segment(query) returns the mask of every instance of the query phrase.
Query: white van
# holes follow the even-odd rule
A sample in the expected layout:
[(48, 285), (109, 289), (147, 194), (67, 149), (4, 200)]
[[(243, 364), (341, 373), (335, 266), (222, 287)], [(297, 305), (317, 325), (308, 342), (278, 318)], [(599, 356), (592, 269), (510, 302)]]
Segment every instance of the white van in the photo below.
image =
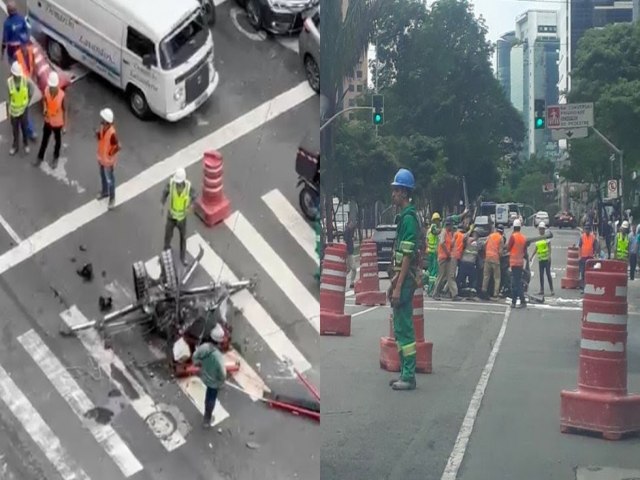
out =
[(494, 221), (496, 226), (510, 227), (509, 210), (509, 205), (505, 203), (506, 204), (496, 204), (495, 209), (495, 219)]
[(34, 30), (43, 32), (48, 37), (47, 52), (53, 62), (65, 68), (75, 59), (125, 92), (132, 112), (141, 119), (148, 118), (151, 113), (174, 123), (192, 113), (208, 99), (217, 87), (219, 79), (214, 63), (214, 47), (211, 34), (202, 17), (200, 3), (196, 0), (27, 0), (28, 17)]

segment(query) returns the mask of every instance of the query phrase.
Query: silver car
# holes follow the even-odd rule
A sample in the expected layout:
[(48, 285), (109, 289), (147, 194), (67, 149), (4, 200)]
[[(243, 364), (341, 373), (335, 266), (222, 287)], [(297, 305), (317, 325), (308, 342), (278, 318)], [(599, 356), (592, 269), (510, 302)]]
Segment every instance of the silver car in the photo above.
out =
[(306, 76), (312, 89), (319, 93), (320, 87), (320, 72), (319, 68), (320, 48), (320, 8), (318, 7), (314, 12), (305, 19), (302, 30), (299, 36), (299, 54), (304, 66)]

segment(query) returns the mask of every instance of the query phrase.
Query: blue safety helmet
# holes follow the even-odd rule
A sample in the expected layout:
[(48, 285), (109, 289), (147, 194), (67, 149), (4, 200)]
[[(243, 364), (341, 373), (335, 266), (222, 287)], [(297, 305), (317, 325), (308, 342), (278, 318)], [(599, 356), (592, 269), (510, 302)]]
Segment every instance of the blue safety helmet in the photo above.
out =
[(413, 175), (408, 169), (401, 168), (397, 172), (391, 185), (395, 187), (403, 187), (409, 189), (415, 189), (415, 180)]

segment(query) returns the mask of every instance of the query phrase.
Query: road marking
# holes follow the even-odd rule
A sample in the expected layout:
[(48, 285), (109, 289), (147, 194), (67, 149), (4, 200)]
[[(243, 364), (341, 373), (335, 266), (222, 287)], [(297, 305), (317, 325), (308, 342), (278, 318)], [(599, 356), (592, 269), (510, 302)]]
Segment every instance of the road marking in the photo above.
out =
[(590, 466), (586, 467), (578, 467), (576, 471), (576, 480), (631, 480), (640, 478), (640, 469), (626, 469), (614, 467), (603, 467)]
[(235, 212), (224, 222), (227, 226), (241, 242), (256, 261), (269, 275), (291, 301), (318, 332), (320, 331), (319, 318), (320, 305), (318, 301), (297, 278), (291, 271), (286, 264), (276, 253), (245, 217), (239, 212)]
[(264, 394), (271, 391), (270, 390), (262, 379), (235, 349), (232, 348), (224, 354), (225, 362), (226, 365), (235, 363), (239, 364), (240, 369), (236, 372), (230, 374), (235, 381), (241, 388), (254, 402), (260, 399), (264, 398)]
[(280, 222), (317, 265), (319, 265), (319, 260), (315, 250), (315, 234), (313, 230), (279, 190), (275, 189), (262, 196), (262, 200), (264, 201)]
[(30, 330), (18, 337), (20, 343), (56, 389), (69, 405), (78, 418), (91, 433), (97, 441), (118, 466), (125, 477), (129, 477), (142, 470), (143, 466), (116, 432), (111, 425), (103, 425), (92, 420), (88, 420), (85, 414), (96, 407), (75, 380), (34, 330)]
[[(259, 106), (169, 157), (154, 164), (117, 188), (116, 197), (118, 206), (123, 204), (165, 180), (173, 174), (177, 168), (186, 168), (201, 161), (203, 151), (219, 150), (281, 115), (316, 95), (305, 81)], [(14, 266), (30, 258), (45, 248), (108, 212), (103, 202), (93, 200), (66, 214), (21, 242), (20, 244), (0, 256), (0, 276)]]
[(476, 418), (491, 374), (508, 324), (511, 309), (509, 306), (504, 313), (502, 325), (486, 364), (483, 370), (471, 400), (460, 430), (444, 471), (441, 480), (456, 480), (458, 472), (464, 458), (470, 437), (472, 433)]
[(22, 241), (18, 235), (2, 215), (0, 215), (0, 224), (6, 231), (15, 243), (18, 244)]
[[(198, 411), (204, 416), (204, 405), (206, 393), (206, 387), (200, 378), (196, 376), (192, 376), (190, 377), (178, 379), (177, 383), (183, 392), (192, 402)], [(213, 413), (213, 420), (210, 425), (215, 426), (221, 423), (231, 416), (229, 414), (218, 399), (216, 402)]]
[[(291, 362), (293, 366), (303, 373), (310, 369), (311, 365), (262, 306), (249, 291), (243, 290), (233, 295), (231, 303), (241, 310), (244, 316), (256, 332), (260, 335), (280, 361), (287, 363)], [(191, 255), (198, 252), (201, 246), (204, 252), (200, 264), (213, 280), (233, 283), (239, 280), (222, 260), (197, 232), (187, 239), (187, 248)]]
[(496, 310), (474, 309), (469, 309), (441, 307), (424, 307), (424, 311), (443, 311), (450, 312), (473, 313), (481, 313), (486, 314), (503, 315), (505, 310)]
[(375, 307), (371, 307), (362, 311), (351, 314), (352, 319), (353, 318), (367, 313), (375, 310), (379, 308), (383, 308), (387, 306), (373, 306)]
[(69, 457), (67, 452), (62, 446), (60, 440), (53, 432), (27, 398), (0, 364), (0, 396), (16, 418), (20, 421), (27, 432), (59, 473), (63, 480), (92, 480), (74, 460)]
[[(129, 372), (121, 360), (113, 351), (105, 349), (98, 333), (92, 329), (77, 331), (75, 334), (87, 351), (111, 380), (128, 399), (134, 410), (149, 427), (168, 452), (172, 451), (186, 443), (184, 438), (177, 430), (168, 435), (153, 428), (149, 420), (164, 413), (133, 376)], [(88, 320), (74, 304), (69, 309), (62, 312), (59, 317), (70, 327), (88, 322)], [(125, 386), (112, 375), (112, 368), (116, 368), (127, 381), (128, 385)], [(128, 389), (129, 384), (135, 392), (135, 395), (128, 395)]]

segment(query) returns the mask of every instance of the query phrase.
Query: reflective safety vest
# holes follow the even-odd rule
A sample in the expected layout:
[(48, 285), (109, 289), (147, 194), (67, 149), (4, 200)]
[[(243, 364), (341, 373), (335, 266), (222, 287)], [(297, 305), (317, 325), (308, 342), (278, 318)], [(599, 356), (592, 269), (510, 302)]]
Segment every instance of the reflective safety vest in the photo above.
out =
[(172, 178), (170, 181), (170, 190), (169, 195), (171, 200), (170, 207), (170, 214), (173, 219), (177, 221), (185, 220), (187, 214), (187, 210), (190, 204), (190, 183), (187, 179), (181, 193), (178, 191)]
[(595, 256), (595, 252), (594, 248), (595, 242), (595, 236), (592, 234), (583, 233), (581, 240), (580, 258), (591, 258)]
[(522, 267), (524, 264), (524, 258), (526, 247), (526, 239), (522, 233), (518, 232), (514, 232), (511, 237), (514, 241), (512, 246), (509, 252), (510, 256), (509, 263), (510, 261), (510, 267)]
[(105, 129), (101, 129), (99, 133), (97, 155), (98, 160), (100, 164), (105, 167), (111, 167), (115, 165), (116, 161), (116, 156), (114, 147), (111, 143), (112, 138), (115, 133), (115, 129), (112, 124)]
[(541, 240), (537, 242), (536, 243), (536, 249), (539, 261), (544, 261), (549, 260), (550, 256), (550, 247), (548, 241), (549, 240)]
[(478, 249), (477, 241), (476, 241), (471, 238), (469, 238), (466, 243), (462, 258), (463, 262), (475, 263), (477, 259)]
[(44, 106), (44, 121), (53, 127), (62, 127), (64, 124), (63, 108), (64, 92), (59, 88), (55, 97), (52, 95), (49, 87), (45, 88), (44, 99), (45, 99)]
[(28, 86), (27, 81), (23, 78), (21, 78), (18, 86), (16, 86), (13, 75), (8, 80), (8, 85), (10, 97), (10, 101), (9, 108), (11, 117), (18, 117), (24, 113), (28, 106), (29, 102)]
[(27, 53), (27, 57), (23, 53), (22, 48), (18, 48), (15, 54), (15, 58), (22, 68), (23, 73), (24, 77), (31, 78), (34, 67), (34, 53), (32, 44), (26, 47)]
[(485, 260), (496, 263), (500, 263), (500, 246), (503, 238), (501, 234), (497, 232), (492, 232), (489, 236), (486, 242), (485, 249)]
[(616, 246), (615, 259), (618, 260), (627, 261), (629, 252), (629, 236), (618, 233), (617, 236)]
[[(451, 249), (453, 241), (453, 233), (445, 230), (443, 232), (445, 236), (445, 245), (450, 255), (451, 253)], [(438, 260), (440, 261), (445, 260), (449, 258), (443, 247), (439, 241), (438, 246)]]
[(456, 231), (453, 236), (453, 247), (452, 258), (460, 260), (463, 254), (464, 248), (464, 235), (461, 231)]
[(436, 233), (434, 234), (432, 230), (433, 227), (431, 227), (427, 235), (427, 253), (433, 253), (437, 252), (438, 246), (438, 234)]

